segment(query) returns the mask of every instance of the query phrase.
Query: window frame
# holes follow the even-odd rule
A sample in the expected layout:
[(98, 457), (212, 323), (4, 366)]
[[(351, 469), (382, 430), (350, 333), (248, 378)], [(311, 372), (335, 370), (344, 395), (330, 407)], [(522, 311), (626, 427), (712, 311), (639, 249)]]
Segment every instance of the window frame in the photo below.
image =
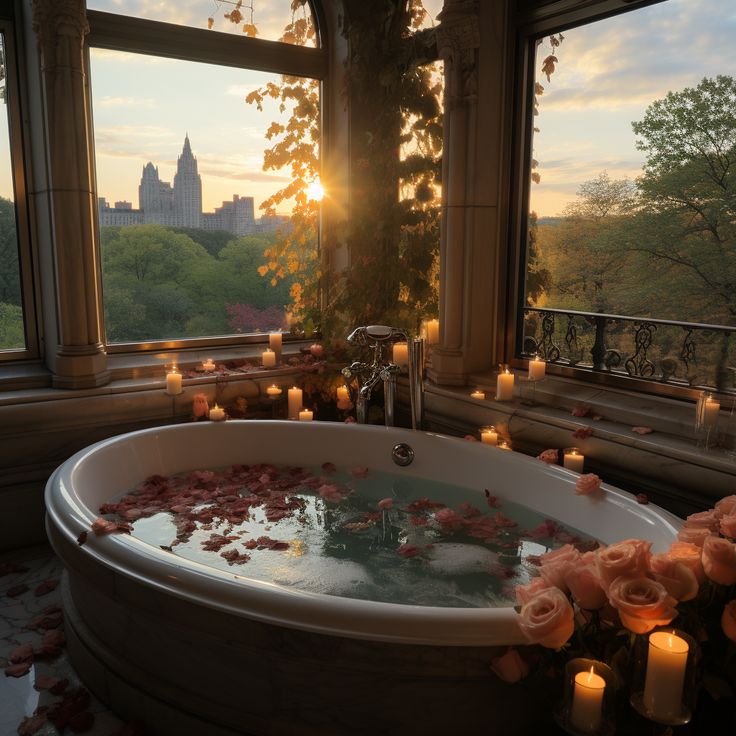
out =
[[(325, 121), (325, 101), (327, 92), (329, 56), (324, 30), (326, 26), (317, 3), (308, 0), (317, 35), (317, 47), (303, 47), (276, 41), (225, 34), (202, 28), (195, 28), (96, 10), (86, 10), (90, 31), (85, 40), (85, 57), (88, 93), (88, 112), (91, 123), (90, 138), (90, 153), (94, 175), (94, 197), (97, 202), (96, 164), (90, 78), (90, 48), (99, 48), (258, 71), (316, 79), (320, 82), (320, 161), (324, 161)], [(268, 333), (232, 334), (179, 339), (116, 343), (107, 342), (103, 298), (104, 285), (100, 274), (99, 312), (106, 351), (110, 354), (179, 350), (206, 347), (211, 348), (262, 343), (268, 339)], [(97, 211), (95, 207), (94, 237), (98, 253), (100, 249), (100, 231)], [(319, 253), (321, 236), (318, 229), (317, 247)]]
[[(534, 123), (533, 112), (536, 42), (547, 36), (625, 13), (666, 2), (668, 0), (595, 0), (581, 5), (573, 0), (557, 0), (541, 6), (535, 5), (533, 0), (518, 0), (513, 33), (515, 37), (515, 52), (512, 83), (514, 92), (513, 113), (512, 167), (510, 196), (508, 289), (506, 306), (507, 314), (505, 353), (511, 366), (518, 369), (526, 368), (529, 360), (522, 355), (527, 258), (528, 220), (531, 184), (531, 169)], [(563, 364), (547, 363), (547, 372), (551, 375), (578, 380), (583, 383), (594, 384), (672, 398), (694, 400), (702, 393), (702, 389), (588, 368), (579, 368)], [(724, 391), (725, 395), (734, 396), (732, 391)]]

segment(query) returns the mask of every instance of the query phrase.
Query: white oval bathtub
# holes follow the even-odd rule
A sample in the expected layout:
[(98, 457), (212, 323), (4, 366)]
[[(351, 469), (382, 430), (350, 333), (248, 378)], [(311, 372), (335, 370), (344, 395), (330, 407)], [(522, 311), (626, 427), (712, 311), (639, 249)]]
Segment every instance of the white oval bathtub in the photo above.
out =
[[(46, 489), (47, 525), (50, 540), (69, 571), (65, 599), (74, 665), (99, 681), (98, 696), (129, 712), (130, 691), (154, 693), (156, 720), (163, 723), (159, 709), (181, 711), (185, 701), (193, 717), (212, 721), (212, 709), (217, 709), (221, 732), (208, 725), (207, 733), (231, 733), (239, 718), (225, 707), (230, 697), (217, 703), (201, 681), (189, 695), (172, 696), (193, 678), (177, 681), (174, 651), (181, 646), (205, 660), (209, 651), (244, 652), (243, 657), (288, 657), (288, 668), (300, 667), (294, 651), (308, 642), (309, 658), (322, 648), (341, 650), (347, 659), (373, 663), (361, 674), (375, 678), (376, 661), (385, 661), (393, 672), (401, 669), (392, 658), (399, 657), (411, 674), (419, 663), (407, 664), (412, 650), (442, 652), (443, 671), (482, 672), (481, 659), (495, 647), (523, 643), (513, 608), (445, 608), (384, 603), (305, 592), (247, 578), (247, 570), (228, 572), (177, 557), (124, 533), (98, 537), (90, 533), (83, 547), (76, 542), (81, 531), (89, 530), (101, 504), (155, 474), (168, 475), (190, 470), (256, 463), (314, 466), (329, 460), (343, 467), (365, 465), (374, 470), (450, 483), (473, 489), (481, 498), (485, 487), (501, 499), (512, 500), (607, 543), (633, 537), (652, 540), (655, 551), (663, 551), (676, 536), (679, 520), (656, 506), (638, 504), (632, 495), (608, 486), (596, 498), (574, 495), (575, 473), (514, 453), (439, 435), (378, 427), (313, 422), (234, 421), (170, 426), (131, 433), (97, 443), (71, 457), (52, 476)], [(306, 728), (265, 728), (274, 717), (248, 711), (254, 733), (312, 733)], [(413, 464), (402, 468), (392, 462), (391, 451), (396, 442), (407, 442), (415, 452)], [(318, 720), (314, 733), (339, 733), (340, 726)], [(335, 671), (344, 677), (344, 663), (335, 659)], [(217, 687), (221, 693), (228, 689), (224, 677)], [(170, 730), (191, 729), (177, 721)], [(299, 640), (287, 632), (302, 631), (305, 638)], [(133, 687), (130, 680), (151, 680)]]

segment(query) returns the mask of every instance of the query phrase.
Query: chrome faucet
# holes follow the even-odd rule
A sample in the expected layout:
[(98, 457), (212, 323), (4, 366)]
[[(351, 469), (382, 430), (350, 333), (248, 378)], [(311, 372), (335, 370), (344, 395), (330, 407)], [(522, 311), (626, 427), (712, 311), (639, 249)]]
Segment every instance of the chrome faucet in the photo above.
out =
[(395, 412), (397, 377), (401, 370), (400, 366), (385, 359), (384, 354), (389, 346), (396, 342), (403, 341), (408, 345), (409, 388), (413, 429), (421, 429), (423, 417), (423, 341), (420, 337), (411, 339), (406, 332), (397, 328), (381, 325), (370, 325), (356, 328), (347, 338), (348, 342), (359, 347), (369, 347), (371, 351), (370, 362), (356, 361), (341, 371), (347, 380), (356, 378), (358, 382), (358, 394), (356, 404), (357, 422), (367, 424), (368, 405), (375, 387), (382, 380), (384, 385), (385, 426), (395, 426)]

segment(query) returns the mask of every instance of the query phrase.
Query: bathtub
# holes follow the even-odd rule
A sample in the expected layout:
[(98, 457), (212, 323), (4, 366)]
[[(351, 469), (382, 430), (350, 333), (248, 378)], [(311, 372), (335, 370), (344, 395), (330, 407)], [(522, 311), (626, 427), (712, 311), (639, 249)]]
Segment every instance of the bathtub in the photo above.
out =
[[(125, 534), (97, 537), (90, 533), (83, 547), (76, 540), (98, 515), (98, 506), (151, 475), (255, 462), (313, 466), (329, 460), (346, 467), (365, 464), (372, 469), (452, 483), (513, 500), (608, 543), (631, 537), (648, 539), (662, 552), (676, 536), (680, 520), (654, 505), (640, 506), (631, 495), (606, 485), (599, 498), (574, 495), (575, 473), (519, 454), (440, 435), (381, 427), (319, 423), (233, 421), (171, 426), (135, 432), (99, 442), (69, 458), (49, 479), (46, 494), (48, 536), (66, 568), (63, 593), (70, 657), (83, 679), (100, 699), (122, 715), (147, 721), (157, 734), (312, 734), (441, 733), (461, 730), (463, 734), (487, 733), (491, 722), (501, 726), (499, 733), (526, 733), (545, 710), (524, 707), (525, 688), (506, 685), (489, 672), (489, 660), (523, 641), (513, 608), (475, 609), (399, 605), (310, 593), (247, 578), (247, 565), (226, 572), (182, 559)], [(412, 464), (399, 468), (391, 458), (396, 443), (408, 443), (415, 453)], [(492, 718), (493, 702), (503, 706)]]

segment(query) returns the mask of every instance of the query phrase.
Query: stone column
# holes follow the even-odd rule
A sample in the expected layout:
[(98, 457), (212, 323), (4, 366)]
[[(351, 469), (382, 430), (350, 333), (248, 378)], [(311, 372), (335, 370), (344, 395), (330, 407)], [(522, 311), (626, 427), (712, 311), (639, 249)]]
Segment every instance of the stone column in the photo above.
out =
[(41, 73), (45, 113), (46, 157), (51, 223), (51, 236), (55, 268), (55, 295), (58, 333), (56, 351), (49, 363), (53, 373), (53, 385), (62, 388), (81, 388), (102, 385), (109, 381), (105, 351), (101, 341), (100, 272), (94, 225), (93, 159), (90, 153), (91, 135), (83, 50), (84, 38), (88, 31), (84, 0), (32, 0), (33, 28), (36, 34), (41, 58)]
[(465, 385), (469, 373), (489, 370), (491, 366), (498, 314), (499, 283), (498, 252), (503, 247), (498, 230), (499, 178), (505, 108), (501, 93), (505, 68), (505, 3), (480, 3), (476, 0), (446, 0), (436, 32), (439, 55), (444, 62), (445, 82), (445, 100), (443, 168), (443, 197), (440, 276), (440, 342), (433, 351), (429, 377), (438, 384)]

